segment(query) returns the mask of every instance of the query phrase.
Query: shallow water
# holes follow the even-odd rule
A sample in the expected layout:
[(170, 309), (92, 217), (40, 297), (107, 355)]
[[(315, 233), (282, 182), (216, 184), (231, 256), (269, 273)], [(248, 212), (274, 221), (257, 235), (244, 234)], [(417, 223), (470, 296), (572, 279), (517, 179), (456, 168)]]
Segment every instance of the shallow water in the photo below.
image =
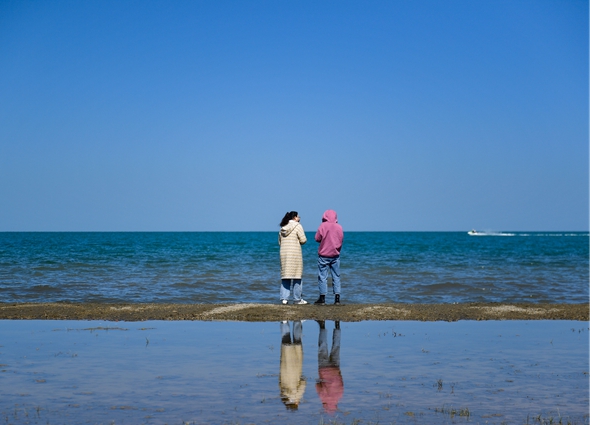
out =
[[(334, 349), (335, 322), (326, 322), (323, 334), (315, 320), (301, 323), (301, 344), (297, 346), (296, 323), (177, 322), (19, 321), (0, 321), (0, 421), (7, 423), (64, 423), (198, 423), (257, 423), (317, 424), (322, 423), (425, 423), (436, 424), (461, 423), (533, 423), (536, 419), (588, 424), (589, 393), (588, 380), (588, 323), (571, 321), (409, 322), (372, 322), (340, 323), (340, 357)], [(319, 336), (324, 334), (331, 357), (319, 358)], [(325, 378), (318, 387), (318, 377)]]
[[(195, 303), (278, 302), (280, 281), (279, 250), (276, 232), (82, 233), (0, 233), (0, 299), (5, 302), (123, 302)], [(464, 232), (346, 232), (341, 256), (342, 296), (348, 303), (402, 302), (407, 303), (523, 302), (582, 303), (588, 301), (589, 261), (589, 233), (512, 233), (473, 237)], [(317, 243), (313, 240), (314, 234), (307, 232), (308, 243), (303, 246), (304, 270), (303, 278), (304, 298), (317, 297)]]

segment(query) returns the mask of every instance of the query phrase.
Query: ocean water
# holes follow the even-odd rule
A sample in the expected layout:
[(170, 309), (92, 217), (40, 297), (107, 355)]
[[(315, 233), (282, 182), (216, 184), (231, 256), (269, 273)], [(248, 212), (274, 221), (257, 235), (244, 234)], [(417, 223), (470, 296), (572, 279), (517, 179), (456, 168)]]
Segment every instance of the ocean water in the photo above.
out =
[[(278, 303), (280, 275), (279, 266), (279, 249), (276, 232), (160, 232), (28, 233), (0, 232), (0, 302), (7, 302), (212, 303), (238, 303), (243, 302)], [(473, 237), (464, 232), (346, 232), (341, 256), (342, 298), (347, 303), (403, 302), (408, 303), (525, 302), (574, 303), (589, 301), (589, 236), (587, 232), (532, 232), (490, 233)], [(311, 301), (318, 297), (316, 269), (317, 246), (312, 233), (307, 233), (308, 243), (303, 246), (304, 264), (304, 297)]]

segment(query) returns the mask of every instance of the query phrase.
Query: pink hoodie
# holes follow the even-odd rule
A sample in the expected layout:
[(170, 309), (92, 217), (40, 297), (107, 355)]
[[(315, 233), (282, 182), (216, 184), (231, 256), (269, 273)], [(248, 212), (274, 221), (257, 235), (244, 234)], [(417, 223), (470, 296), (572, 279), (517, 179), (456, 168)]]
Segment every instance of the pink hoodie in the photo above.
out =
[(317, 231), (315, 236), (315, 240), (320, 243), (318, 254), (324, 257), (335, 257), (339, 256), (343, 241), (343, 230), (341, 225), (337, 223), (337, 213), (333, 210), (328, 210), (323, 213), (322, 222)]
[(319, 368), (319, 376), (320, 380), (316, 385), (316, 390), (322, 402), (322, 404), (326, 412), (333, 415), (337, 410), (337, 405), (339, 401), (343, 396), (344, 388), (341, 372), (339, 367), (331, 366)]

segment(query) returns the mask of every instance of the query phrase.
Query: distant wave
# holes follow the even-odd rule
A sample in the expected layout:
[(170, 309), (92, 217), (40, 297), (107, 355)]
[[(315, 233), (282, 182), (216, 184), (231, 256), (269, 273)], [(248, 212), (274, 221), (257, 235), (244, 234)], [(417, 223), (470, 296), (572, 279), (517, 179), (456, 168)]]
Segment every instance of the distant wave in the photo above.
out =
[(589, 237), (590, 235), (590, 234), (586, 233), (520, 233), (516, 236), (527, 237), (581, 237)]

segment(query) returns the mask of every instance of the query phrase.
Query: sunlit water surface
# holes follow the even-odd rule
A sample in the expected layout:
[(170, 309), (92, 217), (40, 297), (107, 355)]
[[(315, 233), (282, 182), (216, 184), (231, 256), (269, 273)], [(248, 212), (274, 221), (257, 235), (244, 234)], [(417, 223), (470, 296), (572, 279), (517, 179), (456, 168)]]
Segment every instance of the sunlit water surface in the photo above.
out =
[(283, 323), (185, 322), (154, 321), (123, 323), (91, 321), (0, 321), (0, 422), (15, 424), (35, 423), (52, 424), (80, 423), (215, 424), (283, 423), (287, 424), (358, 423), (502, 424), (543, 423), (588, 423), (588, 323), (572, 321), (406, 322), (374, 322), (344, 323), (326, 322), (323, 333), (317, 321)]
[[(78, 233), (0, 233), (0, 300), (6, 302), (191, 303), (278, 302), (280, 277), (279, 248), (276, 232), (222, 232), (136, 233), (132, 232)], [(589, 238), (587, 232), (492, 233), (474, 237), (464, 232), (346, 232), (341, 256), (342, 296), (347, 303), (373, 303), (392, 302), (415, 303), (522, 302), (543, 303), (584, 303), (588, 301), (589, 261)], [(302, 248), (304, 268), (302, 277), (304, 299), (317, 297), (317, 244), (314, 240), (314, 232), (307, 232), (308, 241)]]

